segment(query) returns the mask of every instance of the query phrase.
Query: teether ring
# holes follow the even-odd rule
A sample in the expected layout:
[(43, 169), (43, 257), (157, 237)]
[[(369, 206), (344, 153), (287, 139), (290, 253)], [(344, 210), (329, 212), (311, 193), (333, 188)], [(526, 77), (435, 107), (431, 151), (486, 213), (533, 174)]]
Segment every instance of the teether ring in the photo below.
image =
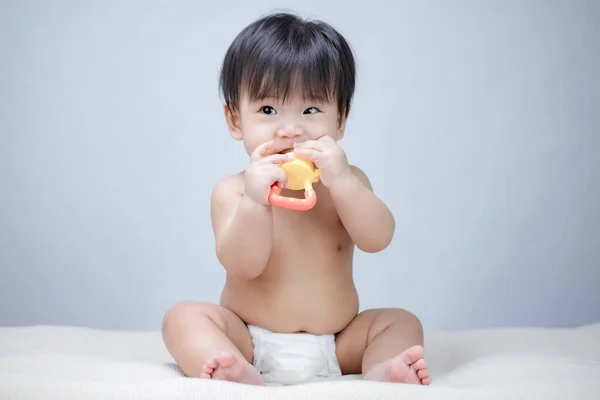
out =
[(282, 189), (276, 185), (272, 185), (269, 197), (269, 201), (274, 205), (278, 207), (298, 211), (306, 211), (312, 209), (316, 203), (317, 197), (312, 185), (319, 181), (319, 171), (315, 169), (312, 162), (296, 157), (293, 160), (279, 165), (286, 172), (287, 182), (287, 188), (291, 190), (304, 190), (305, 198), (303, 199), (281, 196)]

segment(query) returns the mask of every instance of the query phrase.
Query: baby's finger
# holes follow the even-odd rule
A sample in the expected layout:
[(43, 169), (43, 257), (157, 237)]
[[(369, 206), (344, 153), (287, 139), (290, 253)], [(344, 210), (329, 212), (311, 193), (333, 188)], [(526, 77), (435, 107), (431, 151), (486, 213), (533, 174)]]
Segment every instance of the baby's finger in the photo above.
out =
[(319, 142), (323, 142), (331, 144), (336, 144), (336, 142), (331, 136), (327, 135), (325, 135), (318, 139)]
[(264, 157), (273, 148), (274, 142), (275, 141), (269, 141), (258, 146), (252, 153), (250, 158), (252, 162), (256, 161)]
[(294, 155), (293, 153), (288, 153), (284, 154), (273, 154), (262, 158), (258, 161), (257, 162), (261, 164), (277, 164), (285, 162), (290, 161), (293, 159)]
[(326, 146), (325, 142), (321, 142), (314, 140), (309, 140), (301, 143), (297, 143), (294, 145), (295, 151), (299, 149), (310, 149), (318, 151), (322, 151), (325, 150)]
[(310, 148), (298, 148), (294, 150), (294, 152), (297, 156), (305, 158), (316, 163), (317, 163), (323, 153), (321, 151)]
[(275, 140), (273, 146), (272, 153), (279, 153), (283, 151), (288, 149), (292, 149), (294, 145), (294, 140), (291, 138), (282, 138), (284, 139), (279, 139)]
[(269, 186), (276, 184), (281, 188), (285, 188), (287, 183), (287, 177), (285, 171), (281, 168), (274, 164), (266, 164), (261, 166), (262, 173), (266, 182), (265, 183)]
[(287, 186), (287, 177), (284, 170), (280, 168), (277, 167), (273, 173), (273, 177), (272, 175), (273, 180), (270, 185), (277, 183), (278, 186), (283, 189)]

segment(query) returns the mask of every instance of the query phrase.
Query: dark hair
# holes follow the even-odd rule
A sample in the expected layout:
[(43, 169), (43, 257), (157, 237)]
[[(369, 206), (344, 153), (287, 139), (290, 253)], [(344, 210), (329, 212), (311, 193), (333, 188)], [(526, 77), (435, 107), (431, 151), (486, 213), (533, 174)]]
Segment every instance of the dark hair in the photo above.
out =
[(219, 87), (226, 103), (235, 110), (238, 105), (242, 90), (246, 90), (252, 101), (272, 96), (285, 101), (291, 91), (299, 90), (304, 98), (316, 101), (337, 101), (340, 115), (347, 116), (354, 94), (356, 69), (352, 50), (343, 36), (330, 25), (321, 21), (304, 20), (297, 16), (287, 13), (276, 13), (259, 19), (242, 30), (234, 40), (227, 51), (221, 69)]

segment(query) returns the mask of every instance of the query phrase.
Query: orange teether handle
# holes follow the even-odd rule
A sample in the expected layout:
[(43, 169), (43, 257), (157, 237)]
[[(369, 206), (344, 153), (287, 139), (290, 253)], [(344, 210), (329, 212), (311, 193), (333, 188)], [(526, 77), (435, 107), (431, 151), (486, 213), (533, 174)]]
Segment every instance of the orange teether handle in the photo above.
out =
[(281, 191), (280, 187), (276, 185), (272, 185), (269, 197), (269, 201), (274, 205), (278, 207), (298, 211), (305, 211), (309, 210), (315, 206), (317, 199), (315, 191), (311, 188), (307, 188), (305, 191), (305, 199), (300, 199), (282, 196), (280, 195)]

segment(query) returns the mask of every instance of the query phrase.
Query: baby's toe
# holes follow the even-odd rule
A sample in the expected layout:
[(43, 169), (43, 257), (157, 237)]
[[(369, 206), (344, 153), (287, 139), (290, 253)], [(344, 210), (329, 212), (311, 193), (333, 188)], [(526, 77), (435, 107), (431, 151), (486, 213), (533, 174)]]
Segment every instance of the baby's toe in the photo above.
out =
[(402, 354), (403, 362), (409, 366), (416, 363), (418, 361), (422, 359), (423, 359), (424, 351), (423, 347), (419, 345), (415, 345), (405, 350)]
[(236, 362), (236, 358), (233, 354), (226, 352), (221, 352), (219, 355), (219, 364), (227, 368), (232, 367), (235, 362)]

